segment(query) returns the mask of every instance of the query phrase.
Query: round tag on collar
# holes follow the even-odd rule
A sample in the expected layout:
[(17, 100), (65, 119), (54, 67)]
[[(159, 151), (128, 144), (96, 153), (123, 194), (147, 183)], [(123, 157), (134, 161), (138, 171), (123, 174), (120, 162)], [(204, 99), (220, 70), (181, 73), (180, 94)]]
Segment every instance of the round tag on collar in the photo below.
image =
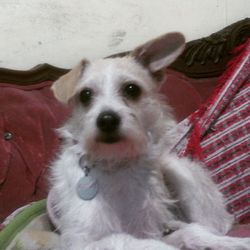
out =
[(80, 198), (84, 200), (91, 200), (96, 197), (96, 196), (98, 192), (98, 185), (97, 180), (90, 175), (86, 175), (88, 176), (83, 176), (78, 182), (76, 188), (77, 194), (79, 197)]

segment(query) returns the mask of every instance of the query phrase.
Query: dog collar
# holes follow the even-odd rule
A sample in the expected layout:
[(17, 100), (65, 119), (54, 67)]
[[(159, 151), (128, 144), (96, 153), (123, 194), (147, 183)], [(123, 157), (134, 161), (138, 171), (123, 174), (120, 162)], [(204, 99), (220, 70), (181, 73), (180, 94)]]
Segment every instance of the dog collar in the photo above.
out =
[(95, 198), (98, 192), (99, 188), (98, 183), (96, 178), (91, 175), (91, 171), (93, 167), (88, 163), (86, 155), (82, 155), (79, 160), (79, 165), (82, 170), (83, 170), (84, 174), (84, 176), (80, 178), (76, 186), (76, 190), (78, 197), (82, 199), (83, 200), (87, 201), (91, 200)]

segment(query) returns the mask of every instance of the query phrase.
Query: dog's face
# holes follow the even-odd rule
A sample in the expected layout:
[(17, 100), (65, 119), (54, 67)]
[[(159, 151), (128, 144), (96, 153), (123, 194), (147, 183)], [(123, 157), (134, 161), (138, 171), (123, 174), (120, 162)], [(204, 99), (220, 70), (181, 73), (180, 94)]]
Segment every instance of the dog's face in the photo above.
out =
[(144, 152), (150, 142), (160, 136), (158, 123), (163, 115), (157, 95), (158, 84), (155, 78), (159, 71), (171, 63), (182, 51), (184, 47), (184, 39), (182, 35), (178, 33), (172, 33), (161, 37), (135, 49), (129, 56), (121, 58), (113, 58), (98, 60), (93, 62), (83, 61), (67, 74), (54, 83), (52, 88), (56, 97), (61, 101), (73, 105), (73, 116), (64, 128), (83, 147), (84, 151), (94, 159), (117, 160), (129, 159), (135, 157)]

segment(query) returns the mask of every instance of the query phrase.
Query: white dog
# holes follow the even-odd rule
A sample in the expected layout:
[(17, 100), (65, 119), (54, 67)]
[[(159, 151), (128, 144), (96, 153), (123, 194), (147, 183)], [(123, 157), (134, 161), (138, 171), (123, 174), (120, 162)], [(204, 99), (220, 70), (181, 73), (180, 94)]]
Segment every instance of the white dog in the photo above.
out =
[(169, 107), (162, 102), (158, 92), (160, 71), (168, 66), (183, 51), (185, 42), (183, 35), (179, 33), (171, 33), (162, 36), (137, 48), (128, 56), (121, 58), (113, 58), (98, 60), (91, 62), (84, 60), (67, 74), (54, 83), (52, 89), (57, 99), (73, 108), (72, 118), (59, 130), (65, 141), (58, 158), (51, 167), (52, 176), (51, 181), (52, 186), (50, 194), (53, 198), (53, 210), (59, 214), (57, 224), (61, 233), (59, 249), (72, 250), (163, 250), (183, 249), (242, 250), (250, 249), (250, 240), (225, 236), (232, 224), (232, 216), (226, 212), (221, 194), (201, 166), (187, 159), (168, 153), (168, 149), (175, 135), (168, 133), (176, 124)]

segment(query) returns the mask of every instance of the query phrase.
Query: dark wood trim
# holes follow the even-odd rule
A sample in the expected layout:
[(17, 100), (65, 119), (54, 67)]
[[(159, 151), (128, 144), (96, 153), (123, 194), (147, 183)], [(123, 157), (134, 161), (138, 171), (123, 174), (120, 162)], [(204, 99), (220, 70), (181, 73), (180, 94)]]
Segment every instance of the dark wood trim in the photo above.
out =
[(40, 64), (33, 68), (29, 70), (24, 71), (20, 70), (16, 70), (4, 68), (0, 68), (0, 82), (5, 83), (11, 83), (19, 85), (31, 85), (35, 83), (38, 83), (43, 82), (48, 80), (53, 81), (57, 79), (62, 75), (68, 72), (69, 70), (70, 69), (59, 68), (46, 63), (44, 64)]
[[(180, 72), (181, 72), (190, 77), (194, 78), (215, 77), (220, 75), (225, 69), (228, 62), (232, 57), (232, 49), (241, 44), (249, 38), (250, 38), (250, 18), (245, 19), (237, 22), (207, 37), (195, 40), (187, 43), (184, 53), (169, 67)], [(49, 64), (41, 64), (29, 70), (25, 71), (0, 68), (0, 82), (17, 84), (20, 85), (29, 85), (49, 80), (53, 81), (69, 71), (69, 69), (58, 68)], [(112, 56), (114, 57), (125, 55), (130, 52), (124, 52)]]
[(169, 67), (175, 70), (179, 71), (192, 78), (197, 78), (216, 77), (222, 74), (225, 70), (226, 66), (229, 61), (233, 57), (232, 53), (233, 49), (246, 41), (250, 36), (250, 17), (245, 19), (237, 22), (207, 37), (192, 41), (187, 43), (184, 53)]

